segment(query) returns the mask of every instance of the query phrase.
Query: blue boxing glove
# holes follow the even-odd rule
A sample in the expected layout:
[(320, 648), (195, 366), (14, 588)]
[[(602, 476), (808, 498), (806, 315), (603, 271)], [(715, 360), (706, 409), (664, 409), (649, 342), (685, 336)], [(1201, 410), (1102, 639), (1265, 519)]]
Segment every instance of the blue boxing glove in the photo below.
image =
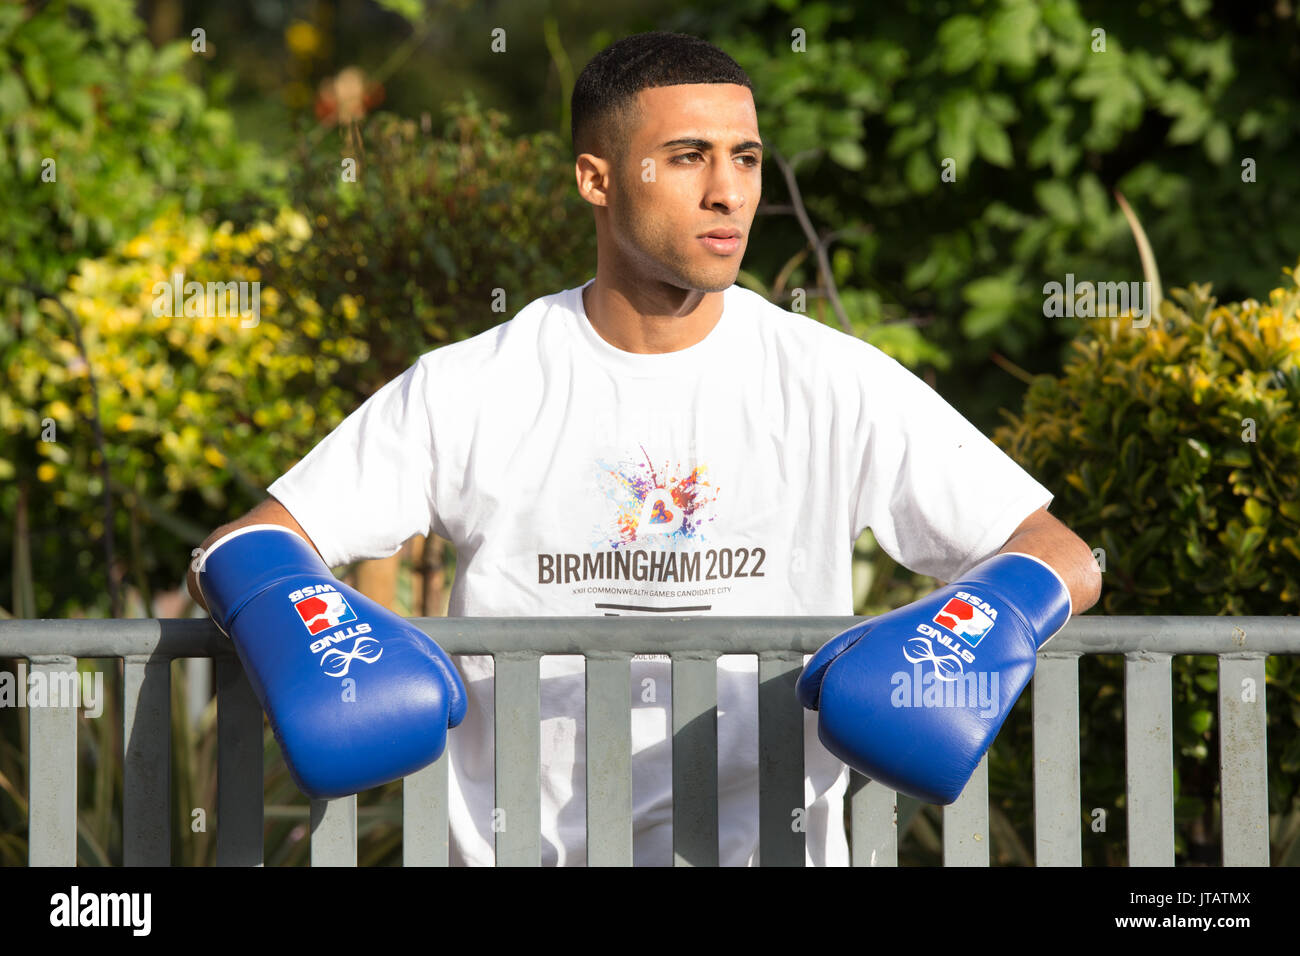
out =
[(897, 791), (937, 805), (956, 801), (1034, 671), (1037, 650), (1063, 627), (1073, 611), (1069, 591), (1055, 571), (1037, 558), (1019, 553), (1002, 553), (985, 560), (957, 581), (916, 602), (857, 625), (836, 636), (814, 655), (797, 681), (797, 695), (805, 708), (819, 711), (819, 738), (828, 750), (857, 771)]
[(356, 793), (405, 776), (433, 763), (443, 753), (448, 729), (457, 726), (466, 715), (467, 692), (450, 658), (422, 631), (335, 578), (312, 546), (299, 535), (281, 525), (253, 525), (239, 528), (217, 540), (202, 556), (195, 575), (212, 619), (234, 643), (251, 684), (268, 717), (295, 784), (312, 799), (328, 799)]

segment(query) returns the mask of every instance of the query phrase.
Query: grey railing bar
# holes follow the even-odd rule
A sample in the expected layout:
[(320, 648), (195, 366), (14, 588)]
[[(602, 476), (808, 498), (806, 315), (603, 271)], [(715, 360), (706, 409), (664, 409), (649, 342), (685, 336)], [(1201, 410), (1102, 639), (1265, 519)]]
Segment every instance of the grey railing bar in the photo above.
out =
[(498, 652), (494, 653), (495, 735), (495, 803), (492, 816), (497, 866), (540, 866), (540, 734), (539, 655), (531, 652)]
[(1125, 670), (1126, 800), (1129, 866), (1173, 866), (1175, 862), (1174, 832), (1171, 657), (1167, 654), (1132, 652), (1126, 655)]
[[(77, 861), (77, 712), (74, 706), (31, 706), (28, 711), (29, 727), (29, 765), (28, 824), (29, 866), (75, 866)], [(77, 662), (73, 657), (61, 655), (32, 655), (29, 681), (39, 676), (49, 693), (52, 681), (65, 682), (77, 672)]]
[(805, 861), (806, 819), (804, 780), (804, 711), (796, 696), (795, 684), (803, 666), (803, 655), (798, 653), (769, 653), (759, 655), (758, 694), (760, 839), (759, 858), (761, 866), (803, 866)]
[(1218, 674), (1222, 842), (1222, 858), (1224, 866), (1269, 866), (1270, 860), (1267, 780), (1265, 660), (1262, 654), (1220, 657)]
[(717, 653), (680, 651), (672, 654), (672, 776), (674, 865), (712, 867), (719, 865), (717, 741)]
[(445, 753), (431, 765), (402, 779), (402, 833), (404, 866), (432, 866), (445, 867), (449, 865), (449, 850), (448, 757)]
[(123, 861), (125, 866), (166, 866), (170, 864), (170, 706), (171, 664), (165, 659), (127, 657), (124, 662)]
[(218, 715), (217, 865), (222, 866), (260, 866), (263, 862), (263, 712), (238, 660), (227, 652), (216, 659)]
[(586, 782), (587, 866), (632, 866), (633, 860), (631, 745), (631, 657), (627, 655), (594, 654), (585, 661), (586, 699)]
[(310, 861), (311, 867), (355, 867), (357, 863), (357, 795), (329, 800), (314, 799), (310, 801), (310, 824), (311, 828)]
[(896, 867), (898, 846), (897, 829), (897, 793), (889, 788), (854, 771), (850, 771), (849, 789), (851, 838), (850, 842), (851, 866), (884, 867)]
[(988, 867), (990, 859), (990, 848), (988, 818), (988, 757), (986, 753), (981, 759), (965, 788), (954, 803), (943, 807), (943, 866)]
[(1038, 866), (1082, 866), (1081, 795), (1079, 723), (1078, 655), (1052, 651), (1040, 655), (1031, 688), (1033, 703), (1033, 770), (1035, 861)]
[[(586, 617), (548, 617), (543, 628), (527, 617), (415, 618), (407, 619), (435, 639), (448, 653), (494, 654), (503, 646), (525, 646), (537, 654), (581, 655), (594, 648), (635, 654), (649, 648), (661, 653), (698, 648), (702, 640), (718, 654), (755, 654), (772, 651), (814, 652), (832, 636), (869, 618), (826, 616), (790, 617)], [(1135, 617), (1086, 616), (1072, 620), (1044, 649), (1053, 653), (1118, 654), (1141, 650), (1170, 654), (1300, 653), (1300, 617), (1151, 616)], [(169, 658), (210, 656), (231, 651), (231, 644), (208, 619), (13, 619), (0, 621), (0, 657), (27, 657), (33, 650), (33, 635), (38, 634), (42, 647), (56, 647), (71, 657), (159, 656)]]

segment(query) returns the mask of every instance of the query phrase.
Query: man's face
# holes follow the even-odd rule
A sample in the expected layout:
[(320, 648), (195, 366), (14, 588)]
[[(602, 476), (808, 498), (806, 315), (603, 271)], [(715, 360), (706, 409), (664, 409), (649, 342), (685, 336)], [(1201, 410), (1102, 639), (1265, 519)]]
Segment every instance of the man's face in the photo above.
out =
[(627, 148), (618, 167), (612, 169), (608, 200), (613, 242), (618, 246), (620, 259), (637, 270), (642, 278), (686, 289), (707, 292), (720, 292), (735, 283), (761, 192), (761, 145), (751, 90), (737, 84), (687, 84), (642, 90), (638, 95), (638, 116), (632, 123)]

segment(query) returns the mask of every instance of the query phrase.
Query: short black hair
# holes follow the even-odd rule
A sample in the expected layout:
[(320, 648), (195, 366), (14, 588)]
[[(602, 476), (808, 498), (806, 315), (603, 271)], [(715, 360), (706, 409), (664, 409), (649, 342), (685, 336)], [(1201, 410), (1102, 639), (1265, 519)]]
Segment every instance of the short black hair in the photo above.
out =
[(624, 151), (632, 127), (634, 99), (641, 89), (687, 84), (716, 83), (736, 84), (752, 89), (748, 75), (729, 55), (706, 41), (688, 34), (661, 32), (648, 32), (629, 36), (615, 42), (594, 56), (583, 69), (575, 84), (571, 99), (571, 136), (575, 154), (590, 152), (617, 157)]

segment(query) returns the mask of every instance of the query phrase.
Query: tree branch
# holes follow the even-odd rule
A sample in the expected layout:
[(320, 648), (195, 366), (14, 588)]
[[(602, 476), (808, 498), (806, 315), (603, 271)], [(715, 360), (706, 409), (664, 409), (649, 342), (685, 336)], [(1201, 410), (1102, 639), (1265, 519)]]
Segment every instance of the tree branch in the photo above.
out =
[(846, 334), (853, 335), (852, 325), (840, 299), (838, 290), (831, 271), (827, 249), (827, 241), (818, 237), (808, 214), (798, 185), (793, 172), (792, 163), (809, 154), (807, 150), (796, 155), (788, 162), (778, 153), (773, 151), (772, 155), (786, 183), (797, 220), (813, 250), (817, 260), (822, 283), (826, 289), (828, 298)]

